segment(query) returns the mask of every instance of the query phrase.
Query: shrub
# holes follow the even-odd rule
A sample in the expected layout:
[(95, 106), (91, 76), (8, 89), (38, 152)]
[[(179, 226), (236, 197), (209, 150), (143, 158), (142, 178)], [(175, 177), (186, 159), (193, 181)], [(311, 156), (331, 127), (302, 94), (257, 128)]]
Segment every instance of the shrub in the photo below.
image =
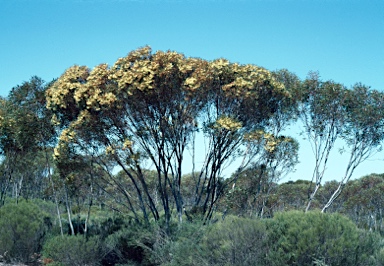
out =
[(32, 255), (37, 252), (39, 252), (43, 243), (45, 233), (47, 229), (44, 222), (48, 222), (49, 218), (44, 212), (40, 210), (38, 206), (30, 202), (22, 201), (17, 204), (13, 203), (7, 204), (0, 208), (0, 254), (6, 253), (8, 260), (24, 262), (28, 263), (33, 261)]
[(208, 265), (261, 265), (266, 252), (264, 246), (266, 235), (265, 227), (264, 223), (260, 220), (249, 219), (233, 217), (228, 217), (224, 222), (215, 224), (206, 235), (203, 243), (205, 251), (204, 253), (208, 262)]
[(150, 227), (134, 224), (129, 227), (123, 227), (115, 231), (105, 238), (104, 243), (104, 248), (107, 254), (102, 263), (108, 263), (108, 265), (112, 265), (109, 263), (116, 263), (134, 265), (148, 265), (148, 259), (147, 252), (152, 245), (154, 240), (155, 235)]
[(197, 222), (191, 223), (184, 223), (175, 231), (168, 235), (160, 229), (156, 229), (155, 238), (151, 253), (151, 262), (155, 265), (173, 266), (180, 265), (244, 265), (261, 265), (262, 259), (265, 255), (265, 251), (263, 245), (266, 236), (264, 224), (259, 220), (253, 220), (235, 217), (227, 217), (225, 221), (221, 221), (211, 225), (203, 225)]
[(88, 225), (89, 229), (88, 235), (97, 235), (101, 237), (103, 239), (107, 238), (108, 236), (120, 230), (129, 226), (130, 224), (130, 220), (125, 217), (121, 215), (117, 215), (117, 214), (110, 215), (110, 213), (96, 213), (92, 215)]
[(188, 222), (180, 225), (172, 230), (169, 235), (165, 231), (158, 227), (154, 231), (154, 240), (149, 252), (147, 253), (151, 263), (155, 265), (165, 265), (169, 266), (173, 265), (175, 266), (180, 265), (208, 265), (205, 254), (206, 250), (201, 243), (208, 227), (199, 222), (189, 223)]
[(373, 265), (374, 256), (379, 247), (377, 235), (358, 229), (354, 223), (347, 218), (339, 214), (326, 214), (318, 212), (313, 212), (305, 213), (297, 211), (290, 211), (292, 212), (279, 213), (272, 219), (267, 222), (268, 241), (267, 245), (268, 247), (267, 264), (272, 265), (313, 265), (316, 263), (322, 265)]
[(379, 266), (384, 266), (384, 248), (382, 248), (377, 252), (376, 257), (376, 265)]
[(79, 235), (77, 236), (56, 236), (49, 239), (45, 244), (43, 248), (43, 254), (44, 260), (50, 262), (49, 265), (100, 265), (101, 261), (104, 256), (100, 243), (96, 237), (92, 237), (87, 240), (84, 236)]

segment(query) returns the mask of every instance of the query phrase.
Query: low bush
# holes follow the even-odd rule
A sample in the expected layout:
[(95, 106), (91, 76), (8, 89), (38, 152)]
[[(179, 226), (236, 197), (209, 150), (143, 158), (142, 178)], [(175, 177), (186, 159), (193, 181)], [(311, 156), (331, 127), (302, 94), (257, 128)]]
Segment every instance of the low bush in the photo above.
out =
[(47, 240), (43, 248), (43, 257), (45, 262), (49, 265), (59, 265), (67, 266), (79, 265), (77, 266), (86, 265), (101, 265), (101, 262), (104, 256), (103, 248), (98, 238), (94, 237), (87, 239), (81, 235), (76, 236), (56, 236), (51, 238)]
[(13, 203), (7, 204), (0, 208), (0, 254), (6, 254), (5, 259), (9, 261), (14, 261), (27, 263), (32, 262), (37, 258), (33, 255), (41, 250), (49, 222), (50, 217), (35, 204), (31, 202), (22, 201), (17, 204)]
[(181, 265), (208, 265), (208, 261), (206, 259), (205, 252), (207, 251), (201, 243), (202, 243), (205, 233), (207, 232), (208, 226), (204, 226), (201, 222), (196, 222), (192, 223), (186, 222), (173, 229), (171, 233), (167, 234), (165, 231), (158, 227), (155, 227), (153, 235), (154, 236), (153, 243), (147, 254), (151, 263), (154, 265), (174, 266)]
[(268, 240), (267, 244), (268, 252), (266, 260), (267, 265), (317, 265), (349, 265), (375, 265), (375, 256), (380, 248), (378, 236), (372, 233), (358, 229), (354, 223), (344, 216), (337, 214), (326, 214), (318, 212), (313, 212), (305, 213), (297, 211), (290, 211), (276, 214), (274, 218), (266, 222), (267, 228)]
[(142, 226), (134, 224), (129, 227), (121, 227), (117, 231), (115, 227), (113, 232), (104, 239), (104, 247), (106, 255), (103, 261), (104, 265), (124, 264), (135, 265), (150, 265), (148, 258), (149, 257), (147, 253), (153, 244), (155, 236), (152, 228), (148, 226)]
[(235, 217), (227, 217), (225, 221), (220, 221), (211, 225), (204, 225), (198, 222), (190, 223), (185, 223), (181, 225), (169, 235), (160, 229), (155, 230), (154, 237), (154, 241), (151, 250), (148, 254), (153, 265), (173, 266), (182, 265), (207, 265), (261, 265), (265, 252), (263, 245), (266, 236), (265, 225), (259, 220), (254, 220)]
[(266, 232), (264, 223), (260, 220), (240, 218), (236, 217), (228, 217), (224, 222), (215, 224), (204, 237), (203, 246), (205, 250), (204, 255), (209, 265), (262, 265), (266, 252), (265, 248)]

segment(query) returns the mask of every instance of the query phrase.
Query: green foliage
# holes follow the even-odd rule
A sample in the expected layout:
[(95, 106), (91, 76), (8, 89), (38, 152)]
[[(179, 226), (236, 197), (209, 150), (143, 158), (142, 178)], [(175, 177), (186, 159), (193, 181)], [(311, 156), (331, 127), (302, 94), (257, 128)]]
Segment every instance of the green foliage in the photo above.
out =
[(0, 166), (0, 205), (4, 204), (4, 198), (12, 191), (13, 197), (18, 198), (23, 189), (23, 196), (27, 198), (35, 196), (40, 196), (46, 187), (45, 178), (43, 178), (47, 173), (47, 158), (43, 152), (47, 152), (55, 140), (55, 132), (53, 127), (50, 122), (50, 111), (46, 108), (45, 99), (45, 91), (48, 86), (39, 77), (32, 77), (29, 82), (24, 82), (22, 85), (14, 87), (6, 99), (0, 98), (0, 153), (4, 156)]
[(193, 223), (184, 223), (176, 228), (171, 235), (169, 235), (159, 228), (155, 228), (155, 240), (148, 254), (150, 257), (150, 262), (156, 265), (169, 265), (167, 266), (175, 265), (209, 265), (206, 257), (210, 252), (205, 246), (201, 244), (204, 238), (205, 233), (207, 232), (208, 226), (205, 226), (198, 222)]
[[(127, 264), (149, 265), (147, 252), (149, 251), (149, 247), (153, 245), (156, 235), (151, 227), (140, 226), (136, 224), (132, 224), (131, 226), (127, 227), (122, 227), (109, 235), (108, 235), (104, 241), (104, 248), (107, 254), (104, 260), (109, 263), (114, 262), (114, 263)], [(109, 230), (116, 229), (116, 225), (110, 228)]]
[[(271, 195), (269, 203), (271, 208), (275, 211), (285, 211), (294, 209), (297, 210), (303, 209), (308, 199), (308, 192), (310, 192), (311, 185), (311, 181), (301, 180), (296, 180), (295, 182), (291, 181), (284, 183), (278, 185), (275, 194)], [(317, 199), (311, 203), (313, 207), (319, 207), (320, 205)]]
[(384, 193), (383, 195), (384, 187), (384, 174), (370, 174), (359, 179), (353, 180), (348, 182), (343, 191), (338, 198), (333, 204), (338, 209), (336, 210), (348, 216), (356, 223), (359, 228), (363, 228), (367, 230), (372, 230), (384, 234), (383, 219)]
[(256, 220), (228, 217), (225, 221), (215, 224), (204, 237), (203, 246), (205, 250), (204, 255), (208, 265), (262, 265), (266, 251), (266, 247), (264, 243), (266, 239), (266, 232), (264, 224), (260, 220)]
[(249, 217), (259, 215), (260, 211), (265, 205), (265, 199), (269, 197), (269, 193), (274, 190), (275, 184), (270, 180), (270, 176), (264, 165), (250, 167), (237, 175), (236, 184), (227, 186), (226, 196), (224, 204), (230, 214), (237, 215), (241, 215)]
[(100, 243), (96, 237), (89, 238), (88, 240), (82, 236), (57, 236), (47, 240), (43, 248), (43, 255), (46, 261), (52, 262), (52, 265), (63, 265), (61, 266), (70, 265), (70, 266), (77, 265), (81, 266), (84, 265), (100, 265), (104, 254), (102, 251)]
[(6, 259), (15, 261), (30, 262), (33, 260), (32, 255), (40, 250), (43, 243), (44, 236), (47, 228), (45, 222), (49, 224), (49, 218), (44, 212), (40, 210), (38, 206), (30, 202), (22, 201), (17, 204), (13, 203), (7, 204), (0, 208), (0, 254), (7, 254)]
[(261, 220), (254, 220), (235, 217), (227, 217), (226, 221), (222, 221), (209, 225), (205, 225), (198, 223), (184, 223), (175, 230), (171, 235), (167, 234), (159, 228), (154, 231), (155, 240), (148, 254), (151, 263), (155, 265), (165, 265), (169, 266), (186, 265), (262, 265), (266, 251), (264, 244), (266, 235), (265, 226)]
[(378, 266), (383, 266), (384, 264), (384, 248), (382, 248), (377, 252), (376, 257), (376, 262)]
[(88, 235), (94, 236), (98, 236), (103, 240), (112, 234), (120, 230), (129, 226), (131, 220), (126, 217), (122, 215), (113, 214), (106, 212), (95, 212), (91, 217), (88, 225), (89, 229)]
[(350, 220), (343, 216), (338, 214), (326, 214), (318, 212), (310, 212), (306, 213), (295, 211), (279, 213), (271, 220), (267, 221), (268, 241), (268, 249), (267, 262), (271, 265), (312, 265), (316, 262), (322, 262), (326, 265), (373, 265), (374, 256), (378, 249), (378, 239), (373, 234), (359, 230)]

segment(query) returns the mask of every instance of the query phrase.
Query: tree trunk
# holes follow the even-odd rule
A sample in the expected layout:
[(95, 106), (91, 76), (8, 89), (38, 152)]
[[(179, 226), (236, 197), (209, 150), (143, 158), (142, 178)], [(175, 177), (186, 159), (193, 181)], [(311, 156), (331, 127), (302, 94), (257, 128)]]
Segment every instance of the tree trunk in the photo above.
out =
[(71, 231), (71, 235), (75, 235), (75, 233), (72, 221), (71, 212), (68, 196), (68, 192), (66, 186), (65, 187), (65, 192), (66, 206), (68, 218), (68, 223)]
[(47, 150), (45, 149), (46, 160), (48, 175), (48, 177), (52, 187), (52, 191), (56, 207), (57, 214), (60, 230), (61, 235), (63, 238), (63, 230), (61, 218), (59, 206), (55, 189), (53, 180), (52, 178), (51, 169), (48, 156)]

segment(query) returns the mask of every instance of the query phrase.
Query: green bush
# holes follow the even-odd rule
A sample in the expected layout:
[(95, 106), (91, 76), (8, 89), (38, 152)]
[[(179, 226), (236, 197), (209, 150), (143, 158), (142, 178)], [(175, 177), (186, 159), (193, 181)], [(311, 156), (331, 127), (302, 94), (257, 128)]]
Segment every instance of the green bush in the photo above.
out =
[(45, 261), (51, 262), (50, 265), (80, 265), (100, 265), (102, 259), (104, 255), (100, 241), (95, 237), (89, 238), (88, 240), (83, 236), (80, 235), (76, 236), (56, 236), (51, 238), (47, 240), (43, 248), (43, 256)]
[(47, 228), (46, 223), (49, 223), (49, 217), (45, 212), (41, 211), (39, 207), (31, 202), (22, 201), (17, 204), (13, 203), (7, 204), (0, 208), (0, 254), (6, 254), (6, 259), (13, 261), (29, 262), (33, 261), (32, 255), (41, 249)]
[(379, 241), (376, 235), (362, 230), (358, 229), (354, 223), (347, 218), (339, 214), (326, 214), (318, 212), (313, 212), (305, 213), (297, 211), (290, 211), (292, 212), (277, 213), (273, 219), (267, 221), (268, 245), (267, 265), (375, 265), (374, 256), (377, 252), (379, 248)]
[(88, 235), (97, 235), (103, 239), (107, 238), (110, 235), (120, 230), (129, 226), (130, 226), (130, 220), (125, 217), (121, 215), (115, 214), (111, 215), (110, 213), (104, 213), (96, 212), (95, 214), (91, 215), (91, 218), (88, 225), (89, 229)]
[(205, 255), (209, 265), (262, 265), (264, 257), (266, 252), (265, 248), (266, 232), (264, 223), (260, 220), (249, 219), (234, 217), (227, 217), (224, 222), (215, 224), (214, 225), (205, 236), (203, 243), (205, 251), (204, 254)]
[(133, 223), (130, 227), (121, 227), (117, 230), (114, 229), (112, 233), (105, 238), (104, 243), (104, 248), (107, 254), (103, 262), (109, 263), (113, 262), (114, 263), (134, 265), (151, 265), (148, 261), (148, 256), (147, 252), (153, 244), (155, 236), (155, 234), (152, 227), (146, 226), (141, 226)]
[(379, 266), (384, 266), (384, 248), (382, 248), (377, 252), (376, 257), (376, 265)]
[(165, 231), (158, 227), (153, 230), (153, 243), (150, 250), (147, 254), (151, 263), (155, 265), (174, 266), (181, 265), (208, 265), (205, 254), (206, 250), (201, 244), (208, 227), (199, 222), (190, 223), (186, 222), (173, 229), (171, 233), (167, 234)]
[(222, 221), (209, 225), (204, 225), (197, 222), (191, 223), (184, 223), (169, 235), (160, 229), (157, 229), (154, 234), (155, 240), (152, 246), (150, 257), (153, 265), (173, 266), (182, 265), (207, 265), (261, 265), (265, 252), (263, 245), (266, 235), (264, 224), (259, 220), (253, 220), (234, 217), (227, 217), (226, 221)]

